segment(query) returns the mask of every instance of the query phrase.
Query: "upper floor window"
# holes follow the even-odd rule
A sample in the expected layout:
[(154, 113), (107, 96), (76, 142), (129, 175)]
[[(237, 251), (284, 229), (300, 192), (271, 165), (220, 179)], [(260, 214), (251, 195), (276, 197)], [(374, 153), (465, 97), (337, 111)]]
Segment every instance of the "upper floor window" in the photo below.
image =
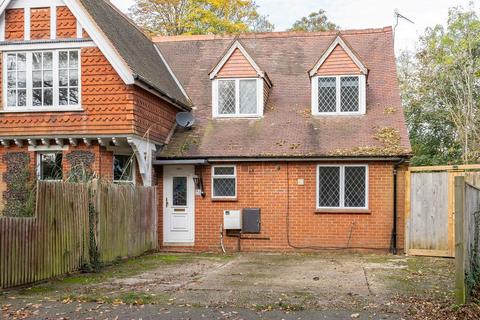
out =
[(31, 111), (54, 110), (59, 107), (63, 109), (71, 108), (76, 109), (80, 108), (80, 57), (79, 50), (58, 50), (56, 51), (16, 52), (9, 52), (4, 55), (4, 66), (3, 70), (4, 78), (4, 90), (7, 94), (4, 103), (6, 111)]
[(335, 114), (365, 114), (366, 105), (366, 92), (365, 75), (355, 75), (353, 76), (317, 76), (312, 78), (312, 111), (314, 115)]
[(263, 80), (254, 78), (252, 79), (222, 79), (214, 80), (213, 91), (213, 112), (215, 117), (256, 117), (261, 116), (263, 107)]

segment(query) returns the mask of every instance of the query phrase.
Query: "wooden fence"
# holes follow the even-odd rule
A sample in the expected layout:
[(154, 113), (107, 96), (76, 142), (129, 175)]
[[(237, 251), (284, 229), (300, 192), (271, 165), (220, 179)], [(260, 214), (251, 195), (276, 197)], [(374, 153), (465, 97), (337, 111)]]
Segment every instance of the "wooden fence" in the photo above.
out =
[(472, 290), (475, 285), (480, 285), (480, 174), (468, 174), (464, 177), (457, 177), (455, 180), (455, 191), (456, 197), (455, 212), (456, 220), (455, 227), (456, 249), (456, 299), (458, 304), (464, 304), (468, 298)]
[(98, 214), (98, 237), (97, 242), (101, 261), (112, 261), (118, 257), (128, 257), (140, 255), (147, 251), (152, 250), (157, 248), (157, 219), (156, 196), (155, 188), (147, 187), (134, 187), (130, 185), (118, 185), (101, 183), (94, 187), (96, 194), (96, 207)]
[(75, 184), (44, 182), (39, 182), (37, 186), (36, 217), (32, 218), (18, 218), (0, 217), (0, 287), (5, 288), (38, 281), (78, 270), (88, 261), (88, 238), (89, 234), (88, 221), (88, 194), (86, 185)]
[[(39, 182), (37, 186), (36, 209), (36, 216), (32, 218), (18, 218), (0, 217), (0, 288), (6, 288), (35, 282), (79, 270), (90, 261), (89, 248), (92, 243), (98, 248), (101, 262), (110, 262), (119, 257), (136, 256), (157, 247), (156, 198), (156, 188), (106, 184), (95, 182), (91, 184), (73, 184), (62, 182)], [(91, 227), (94, 232), (90, 234)]]
[(412, 167), (409, 170), (406, 175), (405, 234), (405, 247), (406, 253), (410, 255), (450, 257), (455, 257), (455, 177), (460, 176), (464, 176), (467, 172), (480, 170), (480, 165), (465, 165), (463, 166)]

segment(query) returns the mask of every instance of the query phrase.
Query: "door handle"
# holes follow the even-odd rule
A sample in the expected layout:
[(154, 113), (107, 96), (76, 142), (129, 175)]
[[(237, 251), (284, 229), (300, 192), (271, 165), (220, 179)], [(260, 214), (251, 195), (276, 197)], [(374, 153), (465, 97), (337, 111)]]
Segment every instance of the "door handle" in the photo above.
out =
[(169, 205), (168, 198), (166, 198), (166, 206), (168, 209)]

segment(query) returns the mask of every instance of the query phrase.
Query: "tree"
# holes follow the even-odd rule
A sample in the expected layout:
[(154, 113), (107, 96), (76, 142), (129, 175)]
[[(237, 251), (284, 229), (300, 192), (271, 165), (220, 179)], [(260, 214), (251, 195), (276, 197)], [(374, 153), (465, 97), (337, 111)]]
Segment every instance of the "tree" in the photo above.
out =
[(257, 11), (258, 7), (253, 0), (136, 0), (135, 5), (130, 8), (130, 12), (133, 18), (139, 25), (150, 33), (158, 35), (207, 34), (223, 34), (249, 32), (258, 32), (273, 31), (273, 26), (268, 20), (266, 16), (260, 15)]
[(419, 48), (413, 57), (403, 54), (399, 59), (399, 76), (412, 144), (415, 153), (414, 164), (419, 165), (427, 164), (470, 163), (478, 161), (480, 156), (480, 21), (473, 9), (464, 11), (460, 8), (450, 9), (448, 24), (446, 28), (439, 26), (427, 29), (421, 39)]
[(310, 13), (307, 17), (304, 17), (294, 23), (292, 27), (289, 31), (302, 31), (315, 32), (333, 30), (338, 30), (339, 26), (329, 20), (324, 10), (320, 9), (318, 12), (314, 12)]
[(188, 29), (186, 24), (191, 10), (191, 5), (189, 0), (136, 0), (134, 5), (130, 9), (130, 14), (138, 25), (148, 32), (157, 35), (180, 35), (186, 33)]

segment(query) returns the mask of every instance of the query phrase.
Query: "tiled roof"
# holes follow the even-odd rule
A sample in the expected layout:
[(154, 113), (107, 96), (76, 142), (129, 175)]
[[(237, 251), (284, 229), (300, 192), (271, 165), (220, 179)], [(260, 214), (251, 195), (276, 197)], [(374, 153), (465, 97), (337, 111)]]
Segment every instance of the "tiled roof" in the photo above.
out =
[(231, 44), (234, 37), (205, 36), (165, 37), (154, 39), (192, 100), (197, 123), (191, 131), (177, 130), (170, 143), (161, 154), (162, 158), (179, 157), (183, 158), (212, 157), (323, 157), (346, 156), (392, 156), (409, 155), (411, 150), (398, 86), (391, 27), (378, 29), (342, 31), (342, 36), (369, 69), (367, 91), (367, 115), (315, 117), (311, 115), (311, 85), (308, 73), (337, 36), (337, 32), (309, 33), (281, 33), (249, 34), (240, 36), (240, 40), (252, 57), (269, 76), (273, 84), (263, 119), (212, 119), (211, 82), (208, 73)]
[(190, 103), (181, 90), (168, 70), (154, 46), (151, 40), (126, 17), (107, 0), (79, 0), (98, 26), (108, 38), (120, 55), (128, 65), (134, 74), (170, 99), (182, 105), (189, 106)]

